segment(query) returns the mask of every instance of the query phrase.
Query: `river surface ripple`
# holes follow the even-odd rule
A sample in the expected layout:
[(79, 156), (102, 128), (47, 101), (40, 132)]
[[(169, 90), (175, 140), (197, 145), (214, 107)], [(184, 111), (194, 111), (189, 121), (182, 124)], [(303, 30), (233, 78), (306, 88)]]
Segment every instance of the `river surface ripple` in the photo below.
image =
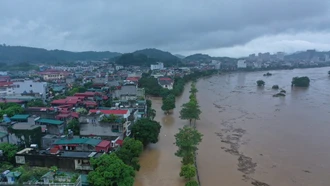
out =
[[(203, 140), (199, 147), (197, 158), (199, 173), (202, 186), (252, 186), (328, 186), (330, 181), (330, 78), (327, 73), (330, 69), (326, 68), (298, 69), (291, 70), (271, 71), (274, 76), (264, 77), (264, 72), (238, 72), (214, 76), (199, 80), (197, 86), (199, 91), (197, 95), (202, 112), (201, 119), (197, 123), (198, 130), (204, 134)], [(153, 106), (157, 111), (157, 120), (161, 122), (162, 128), (159, 143), (149, 146), (141, 157), (141, 169), (137, 174), (135, 186), (148, 186), (159, 185), (180, 186), (184, 185), (184, 181), (178, 176), (181, 164), (180, 159), (174, 156), (176, 149), (174, 142), (174, 135), (186, 122), (179, 119), (179, 111), (182, 104), (188, 101), (189, 93), (189, 86), (178, 100), (173, 115), (166, 116), (160, 111), (161, 100), (153, 100)], [(310, 88), (291, 88), (291, 79), (296, 76), (308, 76), (311, 80)], [(286, 97), (272, 97), (277, 91), (270, 88), (275, 84), (287, 91)], [(266, 83), (265, 87), (259, 89), (255, 82), (262, 78)]]

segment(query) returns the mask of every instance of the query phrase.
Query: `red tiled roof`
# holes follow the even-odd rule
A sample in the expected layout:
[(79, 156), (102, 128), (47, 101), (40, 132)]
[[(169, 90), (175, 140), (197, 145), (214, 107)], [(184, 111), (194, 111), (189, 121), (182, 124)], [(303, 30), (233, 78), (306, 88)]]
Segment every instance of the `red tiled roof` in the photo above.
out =
[(77, 93), (73, 95), (75, 96), (79, 96), (90, 97), (98, 94), (100, 93), (94, 92), (86, 92), (84, 93)]
[(13, 84), (13, 82), (0, 82), (0, 87), (7, 87)]
[(106, 140), (102, 140), (97, 146), (98, 147), (105, 147), (110, 146), (110, 144), (111, 142)]
[(109, 114), (119, 115), (123, 115), (128, 113), (128, 110), (100, 110), (92, 109), (88, 112), (93, 113), (97, 113), (99, 111), (104, 114), (111, 115)]
[(59, 151), (59, 149), (55, 147), (50, 149), (50, 154), (57, 154)]
[(139, 81), (140, 78), (138, 77), (127, 77), (126, 80), (132, 81), (136, 81), (135, 82)]
[(63, 118), (67, 118), (71, 116), (71, 114), (67, 113), (69, 114), (59, 114), (56, 116), (54, 117), (57, 119)]
[(116, 142), (116, 144), (120, 145), (121, 147), (123, 144), (123, 140), (118, 139)]
[(24, 101), (16, 99), (8, 99), (6, 100), (0, 99), (0, 103), (6, 103), (4, 102), (11, 103), (24, 103)]
[(75, 118), (79, 118), (79, 113), (75, 112), (71, 112), (71, 116)]
[(171, 78), (163, 77), (161, 78), (159, 78), (159, 80), (164, 81), (172, 81), (172, 79)]
[(55, 100), (50, 103), (52, 104), (76, 104), (80, 101), (77, 99), (58, 99), (60, 100)]
[(84, 104), (87, 105), (92, 105), (96, 106), (98, 104), (94, 101), (85, 101)]

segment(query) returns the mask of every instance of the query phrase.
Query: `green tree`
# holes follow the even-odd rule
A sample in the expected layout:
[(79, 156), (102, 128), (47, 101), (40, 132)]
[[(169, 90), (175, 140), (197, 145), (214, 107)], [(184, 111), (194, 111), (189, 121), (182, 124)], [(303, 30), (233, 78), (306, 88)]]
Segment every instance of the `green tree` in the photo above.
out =
[(94, 170), (88, 173), (88, 183), (94, 186), (133, 186), (135, 173), (133, 168), (125, 164), (121, 159), (117, 157), (115, 153), (114, 153), (109, 154), (111, 155), (105, 154), (100, 157), (91, 159), (91, 166), (92, 164)]
[(265, 85), (265, 82), (263, 80), (258, 80), (256, 83), (258, 84), (256, 85), (260, 87)]
[(137, 140), (141, 141), (143, 144), (145, 146), (150, 143), (157, 143), (158, 141), (158, 137), (160, 132), (161, 126), (158, 121), (151, 120), (147, 118), (144, 118), (140, 119), (133, 125), (132, 130), (133, 137)]
[(156, 115), (156, 110), (155, 109), (151, 109), (149, 110), (148, 111), (148, 115), (149, 119), (154, 120), (154, 119)]
[(77, 93), (79, 92), (79, 88), (77, 87), (75, 87), (73, 88), (67, 92), (67, 94), (68, 96), (72, 96)]
[(27, 105), (29, 107), (44, 107), (45, 105), (41, 99), (35, 99), (35, 100), (28, 102)]
[(69, 121), (66, 127), (66, 131), (64, 132), (68, 132), (68, 129), (71, 129), (72, 130), (74, 135), (80, 135), (80, 124), (78, 120), (76, 119), (71, 119), (73, 120)]
[(202, 141), (202, 137), (203, 135), (193, 128), (188, 126), (184, 126), (183, 128), (180, 128), (178, 133), (176, 135), (175, 133), (175, 138), (176, 142), (175, 143), (178, 148), (177, 152), (175, 154), (176, 156), (184, 158), (183, 159), (182, 164), (188, 164), (193, 163), (194, 154), (198, 148), (197, 147), (198, 144)]
[(123, 145), (119, 150), (115, 152), (118, 157), (127, 165), (128, 165), (132, 167), (136, 170), (138, 171), (140, 168), (139, 161), (139, 157), (141, 154), (143, 150), (143, 145), (141, 141), (133, 139), (134, 138), (125, 138)]
[(32, 179), (40, 180), (42, 176), (48, 172), (49, 172), (49, 169), (45, 167), (30, 167), (26, 165), (25, 165), (18, 167), (16, 170), (21, 173), (21, 175), (18, 180), (18, 183), (22, 184), (23, 183), (28, 181)]
[(88, 113), (88, 111), (84, 108), (81, 107), (81, 108), (76, 109), (76, 112), (82, 115), (84, 115)]
[(15, 154), (17, 153), (18, 149), (19, 148), (15, 145), (8, 143), (0, 143), (0, 150), (4, 151), (3, 152), (4, 158), (5, 156), (6, 161), (13, 163), (15, 162)]
[(180, 177), (184, 177), (185, 179), (192, 180), (190, 179), (196, 176), (196, 170), (195, 166), (191, 164), (186, 164), (188, 165), (182, 165), (180, 173)]
[(108, 116), (103, 116), (101, 122), (108, 123), (113, 124), (111, 123), (116, 123), (119, 118), (119, 117), (113, 114), (112, 114)]
[(163, 99), (163, 103), (161, 109), (167, 113), (171, 110), (175, 108), (175, 96), (172, 94), (170, 94), (164, 98)]
[(88, 89), (92, 88), (93, 82), (88, 82), (84, 84), (84, 88)]
[(186, 186), (198, 186), (199, 185), (197, 181), (193, 180), (188, 181), (185, 185)]
[(184, 120), (189, 120), (190, 126), (192, 121), (193, 120), (198, 120), (200, 119), (199, 116), (201, 113), (201, 109), (200, 111), (199, 106), (196, 100), (197, 99), (192, 98), (189, 102), (182, 105), (182, 109), (180, 111), (180, 118)]
[(196, 82), (194, 82), (191, 84), (191, 88), (190, 93), (193, 95), (195, 95), (198, 91), (196, 87)]
[(292, 80), (292, 86), (301, 87), (308, 87), (310, 83), (310, 79), (306, 76), (302, 77), (294, 77)]
[(112, 99), (109, 98), (108, 100), (104, 102), (104, 106), (107, 107), (112, 107)]

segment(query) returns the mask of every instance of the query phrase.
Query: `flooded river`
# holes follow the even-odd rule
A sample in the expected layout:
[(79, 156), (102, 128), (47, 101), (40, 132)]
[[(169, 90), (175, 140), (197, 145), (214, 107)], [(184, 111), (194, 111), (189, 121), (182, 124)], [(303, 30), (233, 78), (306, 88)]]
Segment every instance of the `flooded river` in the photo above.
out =
[[(202, 79), (197, 83), (199, 103), (202, 111), (201, 120), (197, 122), (197, 127), (204, 136), (197, 155), (198, 168), (202, 186), (252, 186), (317, 186), (330, 185), (330, 78), (327, 73), (330, 68), (313, 68), (276, 71), (271, 71), (274, 76), (264, 77), (265, 72), (233, 73), (214, 76), (210, 78)], [(157, 111), (157, 119), (163, 125), (159, 143), (151, 146), (145, 151), (141, 158), (141, 169), (136, 178), (136, 186), (148, 186), (159, 185), (180, 186), (185, 184), (179, 177), (180, 159), (174, 156), (175, 148), (173, 135), (187, 122), (179, 120), (180, 105), (188, 100), (189, 92), (189, 87), (187, 87), (182, 97), (178, 98), (177, 107), (173, 115), (165, 116), (160, 112), (161, 100), (153, 100), (153, 106)], [(311, 80), (310, 88), (291, 88), (291, 79), (296, 76), (308, 76)], [(277, 91), (270, 88), (276, 84), (287, 91), (286, 97), (272, 97)], [(259, 89), (255, 82), (262, 78), (266, 83), (265, 87)]]

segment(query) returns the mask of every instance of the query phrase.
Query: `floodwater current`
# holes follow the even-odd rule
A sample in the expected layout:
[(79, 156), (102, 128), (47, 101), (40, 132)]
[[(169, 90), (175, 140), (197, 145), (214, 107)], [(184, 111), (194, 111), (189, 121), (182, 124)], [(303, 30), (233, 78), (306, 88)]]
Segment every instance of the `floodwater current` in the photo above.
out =
[[(330, 77), (327, 68), (302, 69), (270, 71), (273, 75), (267, 77), (263, 76), (264, 72), (236, 72), (223, 74), (199, 80), (197, 84), (198, 91), (197, 96), (202, 111), (201, 118), (197, 123), (197, 128), (204, 135), (198, 151), (197, 161), (201, 186), (270, 186), (325, 186), (330, 184)], [(188, 122), (180, 120), (179, 115), (180, 106), (188, 100), (190, 87), (187, 86), (182, 96), (177, 99), (176, 107), (173, 114), (167, 116), (163, 114), (160, 108), (161, 100), (153, 99), (153, 107), (157, 112), (156, 120), (161, 122), (162, 127), (159, 142), (148, 147), (140, 157), (141, 169), (137, 174), (135, 186), (184, 186), (184, 180), (179, 177), (180, 161), (174, 154), (177, 148), (174, 144), (174, 134)], [(310, 87), (306, 88), (291, 87), (291, 79), (297, 76), (308, 76), (311, 80)], [(286, 97), (273, 97), (279, 90), (270, 89), (275, 84), (286, 91)], [(256, 81), (260, 79), (265, 80), (266, 86), (261, 88), (256, 86)]]

